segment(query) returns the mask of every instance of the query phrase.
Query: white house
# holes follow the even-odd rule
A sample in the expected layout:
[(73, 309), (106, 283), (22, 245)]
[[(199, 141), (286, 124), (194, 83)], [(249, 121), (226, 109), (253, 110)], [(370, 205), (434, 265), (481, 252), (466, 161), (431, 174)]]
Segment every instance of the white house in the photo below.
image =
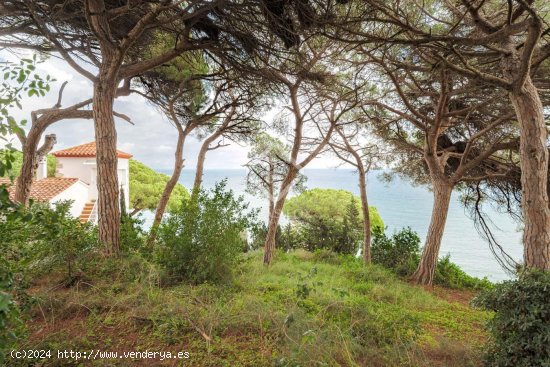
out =
[[(30, 197), (37, 201), (53, 203), (65, 200), (73, 200), (70, 212), (72, 216), (79, 217), (82, 222), (97, 222), (97, 213), (96, 201), (98, 196), (97, 186), (96, 143), (91, 142), (50, 153), (57, 159), (56, 177), (47, 177), (47, 164), (45, 159), (39, 163), (36, 180), (32, 183)], [(118, 164), (118, 182), (124, 193), (126, 207), (129, 208), (129, 160), (133, 155), (117, 150)], [(9, 182), (5, 179), (0, 179), (0, 184)]]

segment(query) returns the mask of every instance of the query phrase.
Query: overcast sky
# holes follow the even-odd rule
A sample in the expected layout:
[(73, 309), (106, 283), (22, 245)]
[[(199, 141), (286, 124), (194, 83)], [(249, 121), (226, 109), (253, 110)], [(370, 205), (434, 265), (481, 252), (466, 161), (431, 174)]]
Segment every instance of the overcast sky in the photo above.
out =
[[(175, 146), (177, 139), (177, 133), (174, 127), (170, 125), (167, 119), (138, 94), (116, 99), (115, 111), (128, 115), (135, 125), (120, 119), (116, 120), (117, 129), (118, 149), (133, 154), (134, 158), (151, 167), (159, 169), (173, 167)], [(13, 111), (15, 116), (19, 119), (30, 119), (30, 111), (54, 105), (57, 99), (57, 92), (61, 84), (65, 81), (69, 82), (65, 90), (62, 103), (65, 107), (81, 101), (91, 97), (92, 89), (91, 83), (70, 68), (64, 61), (53, 58), (38, 65), (38, 69), (42, 74), (47, 74), (56, 79), (51, 92), (44, 97), (39, 98), (35, 97), (24, 99), (22, 111)], [(45, 133), (55, 133), (57, 137), (57, 142), (54, 151), (94, 140), (93, 120), (65, 120), (54, 124)], [(234, 144), (209, 152), (205, 164), (206, 169), (227, 168), (239, 168), (247, 162), (247, 148)], [(184, 155), (186, 168), (195, 168), (196, 158), (201, 143), (193, 137), (186, 141)], [(307, 168), (322, 168), (335, 167), (340, 163), (330, 156), (313, 160)], [(0, 58), (14, 60), (14, 56), (0, 52)], [(15, 146), (19, 146), (17, 139), (13, 139)]]

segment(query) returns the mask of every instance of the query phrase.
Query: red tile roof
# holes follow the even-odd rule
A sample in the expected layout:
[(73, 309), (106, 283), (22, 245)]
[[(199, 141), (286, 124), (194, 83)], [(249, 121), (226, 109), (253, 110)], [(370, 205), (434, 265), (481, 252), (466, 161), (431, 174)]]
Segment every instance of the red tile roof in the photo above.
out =
[[(71, 186), (78, 181), (78, 178), (50, 177), (35, 181), (33, 181), (31, 188), (30, 197), (36, 201), (47, 202)], [(0, 178), (0, 185), (9, 185), (8, 190), (10, 194), (10, 197), (13, 201), (15, 190), (15, 185), (12, 186), (10, 180), (7, 178)]]
[[(50, 153), (56, 157), (96, 157), (96, 141), (84, 144), (68, 148)], [(128, 159), (132, 157), (132, 155), (121, 151), (117, 150), (117, 158), (124, 158)]]

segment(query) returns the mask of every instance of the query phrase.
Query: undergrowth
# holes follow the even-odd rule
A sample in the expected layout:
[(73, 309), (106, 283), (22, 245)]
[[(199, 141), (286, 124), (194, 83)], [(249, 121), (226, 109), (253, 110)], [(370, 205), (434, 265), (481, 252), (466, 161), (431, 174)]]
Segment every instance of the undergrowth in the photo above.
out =
[[(153, 350), (189, 351), (190, 359), (177, 362), (181, 365), (213, 366), (475, 366), (479, 364), (478, 349), (486, 337), (481, 328), (491, 313), (471, 309), (467, 304), (446, 301), (418, 287), (409, 285), (381, 266), (365, 266), (354, 257), (336, 256), (326, 258), (301, 250), (290, 253), (277, 253), (275, 262), (268, 269), (262, 265), (260, 252), (243, 254), (231, 283), (220, 285), (208, 284), (162, 287), (159, 281), (161, 273), (156, 266), (137, 253), (131, 253), (123, 259), (91, 259), (85, 269), (94, 273), (93, 280), (83, 280), (69, 288), (55, 285), (64, 274), (53, 274), (35, 281), (28, 291), (35, 301), (27, 324), (30, 337), (19, 341), (17, 348), (86, 350), (93, 349), (126, 351)], [(43, 362), (45, 366), (78, 365), (76, 361), (50, 359)], [(117, 365), (151, 365), (149, 360), (117, 360)], [(11, 360), (9, 366), (32, 365), (28, 360)], [(113, 360), (95, 360), (94, 366), (112, 366)], [(156, 365), (173, 365), (174, 360), (156, 361)]]

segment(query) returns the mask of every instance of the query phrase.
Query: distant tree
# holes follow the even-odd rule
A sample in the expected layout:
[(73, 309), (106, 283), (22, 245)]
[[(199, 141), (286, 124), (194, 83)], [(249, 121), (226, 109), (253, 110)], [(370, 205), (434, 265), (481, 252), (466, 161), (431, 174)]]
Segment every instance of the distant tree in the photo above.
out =
[[(164, 174), (158, 173), (137, 160), (130, 160), (129, 164), (130, 168), (130, 185), (129, 189), (130, 197), (130, 205), (132, 210), (129, 215), (133, 216), (142, 210), (148, 210), (155, 211), (161, 198), (166, 184), (169, 181), (170, 177)], [(180, 206), (183, 201), (189, 197), (189, 193), (181, 184), (177, 183), (174, 187), (166, 207), (168, 212), (173, 212)]]
[(362, 136), (366, 131), (365, 126), (360, 125), (363, 121), (363, 115), (356, 121), (352, 121), (338, 126), (332, 140), (329, 144), (336, 156), (345, 163), (349, 164), (357, 169), (358, 177), (358, 185), (360, 194), (363, 223), (363, 242), (362, 255), (365, 263), (371, 263), (371, 242), (372, 234), (367, 193), (367, 175), (373, 165), (380, 157), (381, 153), (381, 149), (377, 144), (373, 143), (368, 144), (364, 142), (364, 136)]
[[(328, 248), (336, 252), (355, 254), (361, 241), (363, 230), (362, 206), (359, 199), (350, 192), (344, 190), (318, 189), (307, 190), (300, 194), (287, 200), (283, 211), (298, 232), (302, 232), (302, 246), (309, 250), (313, 250), (321, 248)], [(383, 230), (384, 224), (375, 207), (370, 206), (369, 211), (373, 230)]]
[(203, 123), (216, 116), (218, 111), (211, 111), (211, 108), (206, 108), (201, 115), (198, 112), (206, 98), (206, 92), (201, 79), (202, 73), (208, 71), (201, 54), (189, 53), (180, 56), (163, 65), (148, 72), (139, 77), (139, 83), (134, 91), (143, 96), (155, 106), (167, 117), (169, 122), (176, 128), (178, 136), (174, 158), (174, 167), (171, 177), (166, 183), (162, 194), (155, 210), (155, 217), (150, 233), (149, 242), (154, 241), (156, 231), (162, 219), (172, 193), (178, 182), (184, 165), (183, 151), (186, 139), (191, 132)]
[(266, 66), (258, 72), (267, 82), (265, 87), (269, 87), (281, 97), (282, 108), (275, 118), (275, 126), (279, 134), (290, 141), (290, 153), (287, 163), (288, 169), (278, 191), (275, 195), (274, 208), (268, 226), (268, 231), (264, 248), (264, 264), (270, 264), (274, 253), (276, 232), (283, 206), (294, 181), (301, 170), (314, 159), (327, 150), (327, 145), (336, 126), (349, 110), (356, 107), (356, 103), (341, 97), (348, 93), (355, 93), (355, 85), (346, 83), (350, 80), (344, 78), (345, 72), (333, 66), (347, 59), (346, 49), (340, 43), (322, 42), (319, 38), (311, 37), (301, 45), (298, 54), (287, 57), (283, 62), (271, 59), (265, 59)]
[(161, 112), (167, 116), (171, 124), (176, 128), (178, 135), (175, 153), (174, 168), (171, 177), (167, 182), (155, 212), (155, 216), (148, 241), (150, 243), (154, 241), (157, 229), (160, 224), (172, 191), (179, 179), (184, 165), (183, 151), (185, 142), (188, 136), (195, 133), (199, 140), (204, 140), (197, 157), (197, 167), (192, 192), (198, 192), (202, 182), (203, 170), (207, 152), (228, 144), (213, 144), (218, 138), (226, 138), (236, 140), (252, 133), (255, 128), (252, 113), (261, 107), (257, 93), (250, 93), (240, 89), (237, 82), (232, 81), (237, 78), (226, 69), (208, 72), (208, 67), (199, 56), (188, 54), (175, 59), (170, 63), (145, 74), (139, 78), (141, 90), (135, 90), (159, 108)]
[[(315, 216), (336, 221), (343, 222), (345, 216), (349, 208), (349, 204), (352, 200), (359, 211), (359, 218), (362, 219), (362, 213), (360, 199), (354, 196), (351, 192), (344, 190), (314, 188), (316, 189), (306, 190), (300, 194), (287, 200), (284, 209), (284, 213), (291, 220)], [(384, 224), (376, 208), (372, 206), (369, 207), (372, 228), (384, 229)]]
[[(247, 179), (247, 192), (253, 195), (262, 196), (268, 198), (268, 221), (273, 214), (275, 203), (275, 195), (280, 189), (281, 184), (288, 172), (288, 163), (290, 152), (290, 147), (278, 139), (264, 132), (256, 135), (252, 140), (251, 149), (248, 155), (249, 160), (245, 166), (248, 168)], [(292, 191), (299, 193), (305, 189), (305, 184), (307, 177), (302, 174), (298, 174), (293, 182)]]

